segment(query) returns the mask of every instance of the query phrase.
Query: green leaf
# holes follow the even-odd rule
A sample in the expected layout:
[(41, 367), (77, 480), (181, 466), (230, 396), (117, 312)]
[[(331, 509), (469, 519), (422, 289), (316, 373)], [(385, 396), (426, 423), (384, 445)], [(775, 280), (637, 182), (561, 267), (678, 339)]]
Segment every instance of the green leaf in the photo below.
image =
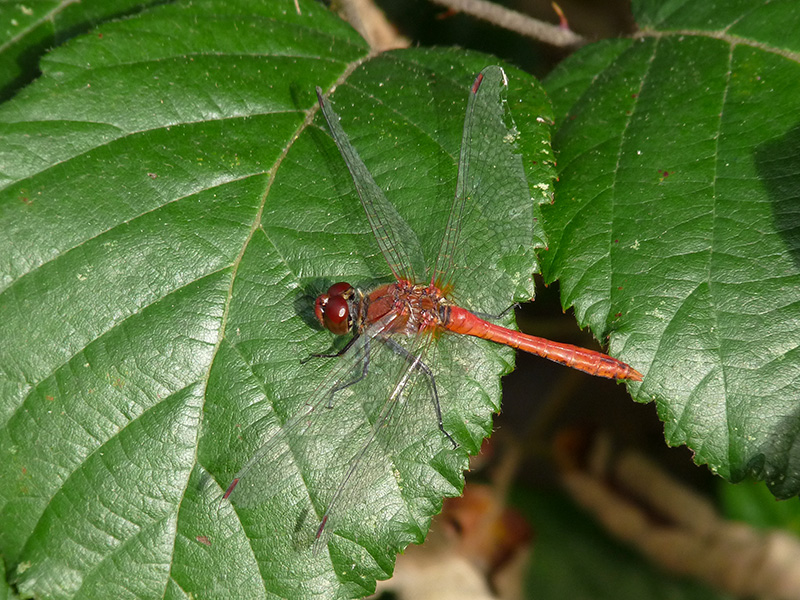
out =
[(30, 0), (19, 2), (4, 2), (0, 7), (0, 23), (4, 24), (0, 31), (0, 101), (10, 97), (23, 85), (33, 80), (38, 74), (38, 62), (46, 51), (71, 36), (88, 31), (90, 27), (102, 21), (123, 16), (138, 11), (141, 7), (156, 4), (154, 0), (143, 2), (139, 0), (118, 0), (111, 2), (104, 0)]
[[(209, 1), (163, 6), (76, 39), (45, 57), (42, 78), (0, 108), (0, 230), (0, 507), (0, 550), (21, 593), (45, 597), (350, 597), (363, 595), (391, 571), (396, 550), (422, 538), (444, 495), (459, 494), (467, 456), (491, 430), (491, 414), (499, 408), (499, 375), (511, 369), (512, 351), (488, 343), (443, 337), (435, 351), (445, 425), (462, 447), (447, 446), (432, 417), (407, 409), (375, 489), (370, 486), (321, 556), (312, 556), (309, 543), (321, 515), (320, 490), (341, 478), (347, 461), (337, 454), (295, 457), (258, 507), (241, 508), (219, 500), (234, 474), (326, 377), (334, 361), (299, 362), (313, 352), (326, 352), (332, 337), (314, 325), (310, 302), (325, 285), (343, 279), (367, 286), (390, 275), (316, 105), (314, 85), (331, 92), (343, 126), (382, 189), (416, 233), (428, 261), (435, 255), (453, 196), (467, 93), (475, 74), (494, 58), (452, 50), (412, 50), (373, 57), (351, 29), (314, 3), (301, 3), (302, 15), (281, 3)], [(456, 298), (470, 308), (493, 313), (532, 295), (533, 247), (544, 245), (537, 204), (550, 199), (549, 107), (541, 89), (526, 75), (507, 67), (511, 81), (508, 100), (518, 128), (534, 204), (525, 199), (496, 197), (490, 211), (473, 211), (474, 226), (516, 214), (509, 226), (530, 232), (528, 248), (505, 248), (501, 231), (496, 246), (476, 245), (465, 235), (465, 258), (484, 269), (486, 286), (456, 289)], [(338, 400), (325, 427), (364, 434), (368, 419), (359, 405)]]
[(542, 261), (546, 280), (560, 279), (564, 306), (574, 306), (580, 324), (589, 324), (598, 337), (610, 336), (610, 351), (645, 374), (644, 382), (634, 389), (638, 402), (655, 401), (670, 445), (686, 444), (695, 451), (695, 460), (734, 482), (749, 475), (766, 481), (775, 495), (786, 498), (800, 492), (800, 369), (800, 271), (798, 226), (798, 149), (797, 99), (800, 95), (799, 40), (790, 33), (800, 26), (800, 16), (793, 2), (774, 2), (755, 7), (750, 3), (641, 3), (636, 18), (649, 26), (632, 40), (604, 42), (574, 54), (548, 79), (547, 86), (561, 120), (555, 142), (561, 174), (555, 204), (544, 212), (551, 248)]
[[(17, 598), (14, 594), (5, 577), (1, 577), (0, 580), (0, 600), (7, 600), (10, 598)], [(5, 574), (6, 570), (4, 560), (0, 556), (0, 573)]]
[(718, 487), (724, 515), (730, 519), (745, 522), (755, 527), (766, 529), (781, 529), (791, 533), (796, 536), (800, 535), (800, 503), (796, 498), (785, 501), (777, 501), (764, 484), (760, 482), (745, 481), (736, 486), (722, 481)]

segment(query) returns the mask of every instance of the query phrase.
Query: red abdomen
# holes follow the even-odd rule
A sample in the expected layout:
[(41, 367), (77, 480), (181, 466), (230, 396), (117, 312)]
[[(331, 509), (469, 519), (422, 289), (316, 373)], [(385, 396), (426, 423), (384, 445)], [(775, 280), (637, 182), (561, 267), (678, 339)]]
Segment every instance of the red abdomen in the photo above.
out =
[(595, 375), (608, 378), (637, 381), (642, 381), (642, 375), (627, 364), (602, 353), (571, 345), (555, 342), (509, 329), (486, 321), (462, 308), (454, 306), (450, 309), (450, 321), (441, 325), (453, 332), (474, 336), (510, 346), (548, 359), (555, 362)]

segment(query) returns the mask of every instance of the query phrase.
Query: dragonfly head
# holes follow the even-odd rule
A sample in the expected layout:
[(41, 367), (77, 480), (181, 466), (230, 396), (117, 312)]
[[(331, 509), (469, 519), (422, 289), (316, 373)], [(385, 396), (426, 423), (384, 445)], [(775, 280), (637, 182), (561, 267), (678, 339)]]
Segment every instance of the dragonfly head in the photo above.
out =
[(351, 285), (345, 282), (340, 282), (331, 286), (326, 293), (318, 296), (315, 303), (315, 316), (322, 326), (337, 335), (343, 335), (349, 332), (353, 324), (353, 316), (351, 312), (352, 300), (355, 290)]

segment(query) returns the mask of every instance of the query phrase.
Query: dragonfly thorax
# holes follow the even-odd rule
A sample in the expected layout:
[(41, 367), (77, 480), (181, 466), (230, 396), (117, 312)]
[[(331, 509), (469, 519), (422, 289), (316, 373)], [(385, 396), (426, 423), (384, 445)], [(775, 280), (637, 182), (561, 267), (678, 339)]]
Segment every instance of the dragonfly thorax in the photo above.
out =
[(350, 332), (361, 333), (363, 329), (379, 321), (384, 323), (382, 330), (384, 334), (395, 334), (414, 335), (422, 331), (429, 331), (444, 328), (449, 320), (450, 306), (439, 289), (432, 286), (415, 285), (403, 280), (395, 283), (381, 286), (365, 294), (344, 281), (331, 286), (326, 293), (317, 297), (315, 305), (316, 318), (322, 326), (337, 335), (344, 335)]
[(395, 283), (380, 287), (365, 295), (362, 307), (364, 321), (368, 324), (382, 321), (386, 323), (384, 332), (411, 336), (424, 332), (429, 332), (442, 328), (446, 317), (448, 304), (440, 290), (433, 286), (413, 284), (405, 280), (399, 280)]

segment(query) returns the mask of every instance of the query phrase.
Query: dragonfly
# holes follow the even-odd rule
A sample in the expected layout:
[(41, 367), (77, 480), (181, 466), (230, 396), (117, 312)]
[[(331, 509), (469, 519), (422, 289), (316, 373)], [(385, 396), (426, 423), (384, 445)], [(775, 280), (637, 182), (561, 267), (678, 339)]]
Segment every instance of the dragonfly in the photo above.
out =
[[(341, 394), (358, 389), (371, 396), (376, 407), (369, 419), (371, 423), (355, 452), (341, 459), (347, 465), (326, 497), (317, 498), (319, 518), (312, 543), (315, 554), (327, 543), (339, 517), (374, 478), (378, 454), (388, 452), (385, 437), (412, 395), (427, 396), (439, 433), (454, 449), (457, 444), (444, 425), (434, 371), (427, 358), (436, 338), (445, 333), (472, 336), (510, 346), (599, 377), (640, 382), (642, 375), (629, 365), (606, 354), (529, 335), (498, 325), (450, 301), (454, 273), (461, 261), (459, 245), (468, 199), (480, 192), (481, 183), (488, 181), (486, 155), (490, 144), (502, 148), (496, 159), (514, 161), (526, 189), (521, 154), (516, 150), (515, 133), (504, 98), (509, 82), (501, 66), (489, 66), (479, 73), (470, 89), (462, 136), (455, 196), (434, 268), (426, 271), (421, 246), (414, 232), (382, 192), (343, 129), (338, 116), (320, 88), (316, 88), (319, 105), (333, 139), (346, 164), (377, 243), (395, 280), (365, 292), (345, 282), (337, 282), (315, 299), (314, 314), (321, 325), (335, 335), (352, 336), (341, 351), (316, 357), (336, 357), (336, 363), (326, 380), (304, 404), (303, 408), (262, 445), (233, 478), (223, 497), (235, 503), (257, 503), (265, 488), (265, 470), (279, 471), (285, 447), (295, 444), (291, 460), (313, 453), (314, 439), (322, 436), (327, 409), (333, 407)], [(392, 361), (395, 366), (379, 367), (378, 361)], [(306, 439), (302, 451), (297, 450), (297, 439)], [(383, 368), (385, 377), (374, 376), (373, 371)], [(520, 201), (531, 201), (528, 193)]]

